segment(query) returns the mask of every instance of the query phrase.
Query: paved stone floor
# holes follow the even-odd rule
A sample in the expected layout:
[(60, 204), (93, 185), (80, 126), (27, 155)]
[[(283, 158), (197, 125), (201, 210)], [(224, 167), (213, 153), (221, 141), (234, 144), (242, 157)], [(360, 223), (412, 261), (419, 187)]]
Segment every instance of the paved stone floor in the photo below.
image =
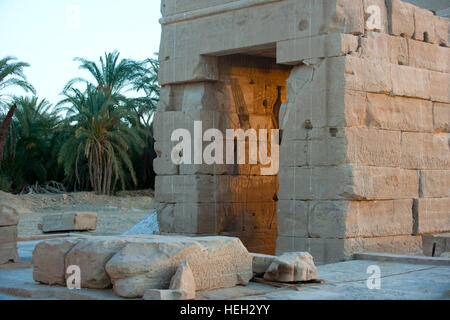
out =
[[(323, 299), (327, 300), (342, 299), (346, 300), (365, 299), (450, 299), (450, 266), (445, 266), (362, 260), (354, 260), (345, 262), (318, 266), (318, 278), (324, 280), (325, 284), (308, 284), (287, 288), (279, 288), (264, 284), (252, 282), (246, 287), (242, 286), (197, 293), (197, 299), (214, 299), (221, 300), (234, 299), (257, 300), (308, 300)], [(19, 243), (19, 254), (24, 262), (16, 268), (9, 268), (1, 267), (0, 272), (0, 300), (13, 299), (119, 299), (109, 290), (72, 290), (62, 287), (54, 287), (35, 284), (32, 278), (32, 270), (30, 263), (33, 249), (37, 241)], [(369, 275), (366, 270), (372, 265), (379, 266), (381, 273), (380, 289), (371, 290), (366, 286)]]

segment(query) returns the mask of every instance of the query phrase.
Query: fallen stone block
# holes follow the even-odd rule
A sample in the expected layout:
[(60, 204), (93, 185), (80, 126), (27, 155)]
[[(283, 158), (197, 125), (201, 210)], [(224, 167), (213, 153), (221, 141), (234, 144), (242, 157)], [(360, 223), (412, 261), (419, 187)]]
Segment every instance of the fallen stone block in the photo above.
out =
[(45, 233), (51, 232), (72, 231), (86, 231), (95, 230), (97, 227), (97, 214), (93, 212), (76, 212), (74, 213), (70, 213), (54, 214), (48, 215), (43, 217), (42, 224), (42, 231)]
[(44, 284), (53, 285), (60, 285), (62, 286), (66, 285), (66, 271), (65, 260), (66, 254), (81, 240), (78, 238), (61, 238), (59, 239), (55, 239), (39, 242), (35, 247), (33, 251), (33, 277), (34, 281)]
[(308, 252), (289, 252), (275, 258), (267, 270), (264, 275), (264, 279), (269, 281), (284, 282), (294, 282), (315, 280), (317, 275), (317, 269), (315, 266), (313, 257)]
[(193, 238), (176, 236), (152, 236), (147, 238), (142, 238), (137, 242), (131, 242), (117, 254), (107, 263), (105, 268), (112, 281), (114, 292), (121, 297), (142, 297), (147, 289), (159, 289), (168, 287), (172, 278), (181, 262), (187, 261), (194, 276), (197, 291), (233, 287), (239, 284), (246, 285), (253, 275), (252, 270), (252, 258), (242, 243), (238, 238), (216, 237)]
[(111, 280), (105, 269), (107, 262), (127, 244), (127, 238), (115, 237), (91, 237), (82, 239), (66, 254), (65, 261), (65, 266), (75, 265), (79, 267), (81, 272), (81, 288), (104, 289), (111, 287)]
[(0, 203), (0, 227), (9, 226), (13, 226), (18, 224), (19, 220), (18, 214), (17, 210), (13, 207), (5, 203)]
[(191, 300), (195, 299), (196, 288), (195, 284), (195, 280), (191, 269), (185, 260), (178, 268), (174, 276), (172, 277), (169, 289), (167, 290), (150, 289), (145, 291), (144, 296), (144, 300)]
[(261, 254), (251, 253), (253, 260), (252, 267), (254, 276), (255, 275), (263, 275), (274, 261), (276, 258), (276, 256)]

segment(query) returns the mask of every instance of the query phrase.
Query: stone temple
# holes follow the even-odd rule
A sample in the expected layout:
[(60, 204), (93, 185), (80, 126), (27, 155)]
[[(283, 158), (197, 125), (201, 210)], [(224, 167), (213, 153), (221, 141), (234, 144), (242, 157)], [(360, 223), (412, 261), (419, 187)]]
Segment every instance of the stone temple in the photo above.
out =
[[(422, 235), (450, 232), (450, 78), (449, 19), (448, 1), (350, 0), (162, 0), (162, 36), (159, 54), (161, 97), (154, 123), (155, 148), (158, 156), (154, 163), (156, 174), (156, 198), (161, 204), (158, 214), (160, 231), (165, 234), (238, 236), (251, 252), (274, 254), (296, 251), (309, 251), (318, 263), (346, 260), (354, 253), (364, 251), (410, 254), (422, 252)], [(194, 134), (195, 121), (202, 121), (202, 130), (214, 128), (224, 132), (228, 129), (280, 129), (279, 172), (273, 175), (261, 175), (262, 164), (175, 164), (170, 156), (177, 142), (170, 141), (173, 130), (185, 128)], [(233, 152), (237, 154), (239, 141), (235, 140)], [(247, 152), (250, 142), (243, 142)]]

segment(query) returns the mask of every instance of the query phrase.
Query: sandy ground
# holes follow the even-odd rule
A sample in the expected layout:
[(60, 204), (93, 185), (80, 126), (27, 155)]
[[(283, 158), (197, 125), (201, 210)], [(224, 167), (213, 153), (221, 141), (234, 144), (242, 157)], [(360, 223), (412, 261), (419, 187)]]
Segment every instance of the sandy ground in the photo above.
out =
[(0, 192), (0, 201), (11, 204), (18, 208), (20, 213), (18, 230), (19, 232), (19, 237), (42, 235), (43, 233), (38, 229), (38, 225), (44, 215), (51, 213), (82, 211), (96, 212), (98, 216), (98, 225), (97, 230), (89, 233), (97, 235), (109, 235), (120, 234), (128, 230), (141, 220), (148, 216), (153, 210), (155, 206), (153, 199), (153, 194), (151, 191), (122, 192), (115, 196), (100, 196), (89, 192), (47, 195), (49, 194), (15, 195)]

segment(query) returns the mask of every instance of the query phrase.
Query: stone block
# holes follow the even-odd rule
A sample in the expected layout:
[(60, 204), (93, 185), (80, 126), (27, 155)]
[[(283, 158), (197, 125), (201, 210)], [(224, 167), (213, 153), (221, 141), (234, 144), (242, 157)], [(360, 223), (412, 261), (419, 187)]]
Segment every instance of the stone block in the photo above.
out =
[(345, 165), (347, 166), (307, 168), (280, 168), (279, 180), (285, 182), (280, 185), (278, 198), (282, 200), (290, 200), (294, 199), (301, 200), (375, 200), (408, 199), (417, 198), (418, 194), (418, 176), (416, 171), (412, 170), (406, 170), (395, 168), (373, 167)]
[(254, 274), (259, 276), (264, 274), (272, 263), (276, 258), (275, 256), (263, 254), (250, 253), (252, 257), (252, 269)]
[(390, 236), (411, 234), (413, 225), (412, 214), (412, 209), (413, 201), (409, 199), (402, 200), (372, 201), (312, 201), (311, 208), (308, 218), (308, 228), (310, 237), (331, 238), (349, 238)]
[(438, 198), (445, 197), (450, 198), (450, 187), (449, 183), (450, 179), (450, 170), (421, 170), (419, 174), (420, 180), (420, 189), (419, 194), (420, 198)]
[(238, 238), (208, 237), (199, 238), (154, 236), (138, 242), (129, 244), (111, 259), (106, 266), (106, 271), (111, 278), (114, 285), (114, 292), (121, 297), (142, 297), (147, 289), (159, 289), (168, 287), (172, 278), (181, 262), (187, 261), (194, 275), (196, 290), (208, 290), (220, 288), (233, 287), (238, 284), (246, 285), (253, 275), (252, 270), (252, 258)]
[(414, 234), (436, 233), (443, 232), (450, 232), (450, 198), (428, 198), (426, 199), (415, 199), (413, 211), (414, 217)]
[(415, 24), (414, 17), (415, 6), (408, 3), (403, 2), (399, 0), (388, 0), (386, 2), (388, 11), (389, 33), (395, 36), (400, 36), (410, 38), (414, 35), (415, 28)]
[(367, 93), (367, 107), (366, 124), (368, 127), (386, 130), (415, 131), (422, 132), (433, 132), (433, 106), (431, 102), (426, 100), (401, 97), (391, 97), (387, 95)]
[(450, 48), (438, 46), (432, 44), (414, 40), (408, 39), (409, 55), (409, 64), (411, 67), (430, 70), (433, 71), (445, 73), (450, 73)]
[(284, 253), (283, 255), (276, 257), (264, 274), (264, 279), (269, 281), (282, 282), (294, 282), (315, 280), (317, 276), (317, 269), (314, 263), (313, 257), (308, 252), (291, 252), (289, 253)]
[(432, 101), (447, 103), (450, 103), (450, 74), (446, 73), (436, 72), (430, 71), (430, 82), (431, 86), (430, 91), (430, 96)]
[(442, 134), (424, 133), (406, 132), (402, 132), (402, 149), (401, 153), (402, 157), (401, 167), (409, 169), (432, 169), (437, 170), (448, 169), (450, 165), (450, 159), (449, 134), (444, 133)]
[(390, 65), (392, 80), (392, 91), (393, 95), (398, 96), (410, 97), (415, 98), (419, 98), (427, 100), (431, 98), (431, 83), (430, 72), (427, 70), (420, 69), (407, 66), (397, 65)]
[(418, 7), (414, 7), (414, 20), (415, 28), (414, 32), (413, 39), (430, 43), (436, 43), (435, 29), (434, 18), (434, 14), (429, 10), (423, 9)]
[(81, 240), (77, 238), (59, 238), (40, 242), (36, 245), (33, 251), (33, 277), (34, 281), (44, 284), (51, 285), (57, 285), (66, 286), (66, 271), (65, 260), (66, 254)]
[(5, 203), (0, 203), (0, 227), (11, 226), (17, 225), (19, 221), (19, 218), (17, 210), (12, 206), (9, 205)]
[(426, 234), (422, 235), (423, 251), (424, 256), (433, 256), (433, 250), (434, 252), (434, 257), (442, 257), (442, 253), (450, 251), (450, 233), (445, 233), (443, 234)]
[(437, 133), (450, 133), (450, 104), (438, 103), (437, 102), (433, 104), (433, 111), (434, 131)]
[(351, 55), (364, 59), (386, 62), (391, 64), (408, 65), (409, 63), (408, 40), (400, 37), (391, 36), (385, 33), (373, 32), (367, 32), (366, 37), (360, 38), (360, 42), (358, 50)]
[(307, 237), (308, 235), (308, 216), (310, 203), (307, 201), (285, 200), (279, 200), (277, 209), (278, 231), (278, 236), (284, 236)]
[(45, 233), (50, 232), (73, 231), (86, 231), (95, 230), (97, 227), (97, 214), (93, 212), (73, 212), (75, 213), (52, 214), (44, 216), (42, 220), (42, 231)]

